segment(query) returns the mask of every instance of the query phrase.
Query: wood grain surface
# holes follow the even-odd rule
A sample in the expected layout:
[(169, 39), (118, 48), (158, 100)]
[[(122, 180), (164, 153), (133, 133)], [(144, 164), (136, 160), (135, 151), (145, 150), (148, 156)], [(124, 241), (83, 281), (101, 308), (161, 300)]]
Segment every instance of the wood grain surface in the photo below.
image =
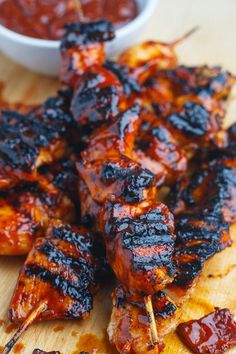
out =
[[(160, 0), (157, 10), (145, 31), (142, 39), (146, 38), (166, 40), (171, 41), (198, 24), (199, 30), (192, 37), (178, 47), (179, 58), (182, 63), (199, 65), (205, 63), (212, 65), (219, 64), (235, 73), (236, 73), (236, 0)], [(46, 350), (59, 350), (64, 354), (76, 354), (83, 350), (89, 352), (89, 354), (98, 353), (112, 354), (117, 352), (109, 344), (106, 338), (106, 329), (111, 309), (110, 293), (113, 285), (107, 285), (96, 296), (94, 309), (89, 319), (84, 321), (62, 321), (46, 322), (33, 325), (25, 334), (19, 342), (23, 343), (16, 348), (15, 353), (30, 354), (34, 348), (40, 348)], [(235, 240), (232, 246), (214, 257), (206, 266), (199, 282), (192, 296), (184, 306), (182, 312), (182, 319), (186, 320), (199, 317), (213, 310), (214, 306), (228, 307), (236, 314), (236, 226), (232, 232), (232, 236)], [(0, 79), (7, 85), (4, 94), (9, 101), (21, 100), (28, 103), (40, 102), (49, 95), (54, 94), (59, 85), (58, 80), (37, 75), (19, 66), (0, 53)], [(7, 318), (7, 311), (9, 302), (19, 271), (24, 259), (1, 257), (0, 262), (0, 346), (4, 344), (13, 333)], [(181, 343), (175, 333), (170, 333), (165, 340), (166, 347), (164, 354), (186, 354), (190, 351)], [(227, 126), (236, 119), (236, 91), (234, 90), (230, 102), (226, 122)], [(236, 353), (236, 348), (229, 352)]]

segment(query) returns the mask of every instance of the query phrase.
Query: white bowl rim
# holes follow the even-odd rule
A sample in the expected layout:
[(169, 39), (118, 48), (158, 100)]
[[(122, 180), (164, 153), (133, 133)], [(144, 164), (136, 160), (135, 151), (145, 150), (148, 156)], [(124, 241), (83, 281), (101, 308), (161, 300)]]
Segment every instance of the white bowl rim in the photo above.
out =
[[(55, 49), (59, 48), (60, 42), (59, 40), (49, 40), (31, 37), (20, 34), (9, 29), (0, 24), (0, 33), (12, 40), (21, 42), (23, 44), (28, 45), (33, 47), (50, 48)], [(159, 0), (147, 0), (143, 10), (131, 21), (125, 25), (115, 31), (116, 33), (116, 37), (122, 37), (129, 31), (133, 28), (138, 26), (146, 20), (150, 15), (154, 9), (158, 1)]]

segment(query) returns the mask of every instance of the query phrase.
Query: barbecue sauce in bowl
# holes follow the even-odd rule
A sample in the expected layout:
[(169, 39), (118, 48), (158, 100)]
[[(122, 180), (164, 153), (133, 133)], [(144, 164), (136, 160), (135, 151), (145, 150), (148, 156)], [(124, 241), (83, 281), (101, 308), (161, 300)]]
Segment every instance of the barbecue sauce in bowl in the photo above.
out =
[[(78, 22), (78, 15), (75, 0), (0, 0), (0, 24), (13, 31), (23, 35), (36, 38), (52, 40), (58, 40), (64, 35), (64, 25), (67, 23), (71, 23)], [(116, 29), (126, 24), (135, 18), (138, 14), (138, 8), (136, 0), (81, 0), (81, 4), (83, 13), (83, 21), (87, 22), (101, 19), (105, 19), (111, 21)]]

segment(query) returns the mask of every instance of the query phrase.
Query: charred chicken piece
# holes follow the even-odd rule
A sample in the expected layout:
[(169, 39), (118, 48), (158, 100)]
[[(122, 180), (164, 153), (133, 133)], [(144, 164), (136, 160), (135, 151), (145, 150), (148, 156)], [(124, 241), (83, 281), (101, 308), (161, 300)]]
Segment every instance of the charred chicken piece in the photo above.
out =
[[(207, 259), (219, 252), (232, 243), (230, 236), (230, 224), (235, 222), (235, 195), (236, 179), (235, 168), (232, 159), (221, 159), (213, 161), (206, 166), (204, 166), (192, 177), (183, 182), (182, 187), (176, 194), (176, 200), (178, 201), (172, 209), (175, 213), (176, 241), (174, 260), (176, 260), (177, 268), (176, 276), (173, 283), (169, 286), (168, 293), (173, 299), (177, 295), (181, 303), (193, 287)], [(173, 200), (172, 193), (168, 199)], [(177, 184), (176, 190), (180, 189)]]
[(86, 150), (82, 152), (82, 156), (84, 160), (91, 162), (99, 160), (106, 159), (112, 157), (116, 157), (122, 155), (132, 159), (133, 157), (135, 140), (141, 121), (139, 114), (140, 112), (140, 108), (138, 105), (134, 105), (134, 106), (119, 114), (110, 122), (98, 129), (91, 135), (90, 140), (88, 146)]
[(160, 42), (148, 41), (141, 44), (139, 44), (128, 49), (121, 54), (118, 59), (118, 63), (125, 66), (129, 67), (130, 71), (130, 75), (135, 79), (141, 84), (146, 80), (151, 77), (159, 70), (164, 69), (168, 69), (176, 67), (177, 63), (177, 58), (174, 52), (174, 45)]
[(39, 119), (36, 118), (29, 115), (23, 115), (13, 111), (6, 111), (1, 113), (0, 120), (1, 124), (0, 141), (0, 189), (4, 189), (11, 188), (21, 180), (25, 180), (31, 182), (36, 180), (34, 175), (38, 167), (43, 164), (51, 162), (64, 156), (66, 152), (67, 146), (65, 139), (60, 135), (60, 126), (53, 121), (50, 121), (43, 116)]
[(178, 213), (184, 209), (191, 208), (196, 206), (202, 210), (206, 209), (212, 211), (218, 210), (218, 212), (222, 214), (222, 219), (229, 223), (234, 223), (236, 220), (236, 211), (235, 207), (236, 203), (235, 197), (236, 193), (236, 162), (234, 158), (229, 158), (225, 157), (225, 158), (216, 159), (204, 166), (190, 178), (191, 180), (179, 184), (175, 189), (180, 189), (174, 198), (170, 197), (172, 201), (171, 209)]
[(114, 61), (108, 60), (107, 60), (104, 65), (106, 69), (107, 69), (113, 73), (118, 78), (121, 83), (122, 84), (125, 95), (128, 97), (132, 96), (132, 94), (137, 94), (141, 92), (141, 87), (137, 81), (131, 75), (130, 77), (130, 72), (129, 67), (120, 64)]
[(45, 165), (40, 167), (38, 171), (41, 175), (46, 177), (46, 179), (50, 181), (56, 188), (62, 191), (76, 204), (78, 204), (78, 187), (77, 189), (78, 181), (78, 175), (77, 171), (76, 166), (77, 157), (73, 154), (71, 154), (68, 159), (59, 160), (49, 165)]
[(107, 202), (100, 214), (100, 223), (105, 234), (106, 253), (110, 265), (127, 293), (127, 296), (134, 301), (142, 301), (143, 297), (149, 295), (153, 295), (159, 290), (165, 287), (168, 283), (172, 282), (175, 271), (174, 263), (172, 259), (174, 248), (175, 235), (174, 234), (173, 217), (166, 206), (160, 203), (152, 203), (151, 205), (146, 202), (133, 205)]
[(96, 262), (91, 253), (92, 243), (91, 238), (83, 228), (78, 228), (63, 224), (59, 222), (56, 222), (49, 227), (46, 237), (38, 238), (29, 254), (21, 271), (16, 288), (11, 301), (9, 314), (11, 321), (18, 323), (25, 320), (32, 311), (35, 311), (39, 303), (45, 302), (46, 306), (46, 311), (42, 312), (37, 320), (85, 318), (93, 308), (93, 294), (96, 288), (95, 276)]
[(159, 117), (167, 117), (168, 128), (178, 137), (179, 142), (184, 144), (195, 143), (199, 147), (212, 145), (223, 146), (226, 138), (224, 130), (222, 128), (222, 123), (225, 113), (224, 102), (230, 94), (234, 79), (230, 73), (222, 71), (219, 67), (210, 68), (206, 66), (198, 67), (189, 67), (179, 66), (173, 69), (160, 71), (153, 77), (145, 82), (140, 96), (144, 105), (149, 109), (155, 111)]
[(162, 185), (164, 183), (171, 183), (183, 175), (187, 169), (187, 155), (185, 151), (178, 142), (175, 137), (163, 122), (159, 121), (154, 115), (142, 110), (142, 123), (136, 138), (136, 145), (137, 149), (133, 152), (134, 159), (140, 163), (143, 168), (147, 168), (155, 174), (157, 186)]
[(91, 163), (78, 163), (77, 166), (80, 178), (79, 187), (79, 192), (81, 203), (81, 215), (83, 220), (88, 219), (93, 225), (97, 223), (99, 211), (107, 200), (119, 200), (124, 202), (133, 204), (145, 200), (152, 200), (155, 196), (156, 190), (154, 184), (154, 175), (149, 170), (140, 168), (140, 165), (125, 157), (119, 156), (121, 157), (112, 157), (108, 159), (101, 160)]
[(18, 187), (18, 189), (13, 189), (9, 192), (0, 194), (0, 223), (1, 227), (0, 238), (0, 255), (20, 255), (27, 254), (30, 250), (35, 240), (44, 230), (52, 219), (60, 218), (66, 222), (73, 222), (75, 219), (75, 213), (74, 206), (70, 199), (62, 192), (49, 183), (44, 181), (44, 185), (39, 183)]
[(155, 76), (145, 81), (143, 92), (147, 99), (158, 105), (166, 106), (167, 107), (174, 104), (176, 100), (181, 102), (185, 98), (190, 96), (195, 97), (202, 102), (205, 107), (210, 109), (211, 98), (217, 101), (223, 101), (227, 99), (231, 91), (234, 81), (233, 75), (226, 71), (224, 71), (219, 67), (213, 67), (211, 68), (207, 66), (191, 67), (181, 65), (171, 69), (163, 70), (156, 72)]
[(206, 260), (222, 250), (226, 247), (231, 245), (232, 241), (230, 237), (229, 224), (225, 222), (221, 211), (217, 206), (213, 209), (204, 208), (202, 211), (192, 210), (189, 212), (182, 213), (175, 217), (175, 229), (176, 235), (175, 258), (177, 265), (177, 274), (173, 283), (185, 287), (189, 287), (195, 279), (200, 273)]
[(86, 184), (93, 199), (100, 203), (104, 203), (110, 199), (122, 200), (128, 203), (133, 203), (148, 199), (152, 199), (155, 195), (155, 191), (153, 185), (154, 176), (150, 171), (142, 169), (138, 164), (127, 158), (121, 156), (120, 158), (111, 158), (107, 160), (98, 161), (84, 165), (78, 163), (77, 168), (81, 177)]
[(204, 107), (201, 103), (188, 100), (181, 107), (176, 109), (166, 117), (166, 121), (167, 125), (176, 137), (177, 141), (184, 145), (188, 145), (187, 146), (188, 151), (191, 148), (195, 150), (200, 147), (220, 146), (218, 147), (224, 146), (226, 137), (223, 129), (222, 128), (222, 123), (223, 115), (219, 111), (211, 112)]
[(111, 40), (115, 37), (113, 26), (109, 21), (96, 21), (98, 22), (84, 23), (79, 23), (67, 25), (66, 29), (66, 33), (61, 42), (61, 81), (65, 84), (72, 87), (76, 84), (78, 78), (95, 65), (103, 65), (105, 61), (105, 53), (104, 42)]
[(114, 344), (120, 353), (138, 353), (142, 354), (147, 353), (157, 353), (161, 352), (164, 346), (162, 342), (163, 337), (173, 329), (178, 321), (179, 317), (179, 310), (171, 299), (161, 291), (156, 293), (152, 298), (153, 305), (157, 327), (159, 342), (158, 347), (153, 348), (149, 343), (151, 343), (151, 339), (149, 325), (149, 321), (143, 303), (132, 303), (127, 301), (126, 294), (122, 288), (118, 286), (113, 293), (113, 306), (111, 318), (108, 329), (109, 340)]
[(100, 126), (114, 117), (118, 114), (120, 108), (125, 108), (126, 106), (125, 97), (122, 85), (116, 76), (110, 71), (101, 66), (95, 66), (82, 76), (78, 81), (71, 103), (71, 111), (78, 127), (82, 130), (82, 137), (88, 135), (96, 128)]

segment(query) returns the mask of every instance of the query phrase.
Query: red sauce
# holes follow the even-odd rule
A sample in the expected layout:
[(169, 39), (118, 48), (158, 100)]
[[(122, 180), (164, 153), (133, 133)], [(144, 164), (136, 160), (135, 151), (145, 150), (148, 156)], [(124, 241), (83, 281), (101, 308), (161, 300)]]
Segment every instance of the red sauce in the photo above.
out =
[(18, 328), (18, 325), (13, 323), (11, 324), (10, 325), (6, 327), (5, 331), (6, 333), (10, 333), (14, 331)]
[(14, 346), (13, 351), (13, 353), (20, 354), (25, 347), (26, 346), (22, 343), (18, 343)]
[(198, 320), (192, 320), (185, 323), (180, 324), (177, 328), (177, 332), (180, 337), (183, 341), (194, 353), (201, 354), (220, 354), (233, 347), (236, 346), (236, 323), (232, 315), (228, 309), (222, 309), (216, 308), (215, 311), (202, 318)]
[(1, 320), (0, 318), (0, 326), (4, 325), (5, 324), (5, 320)]
[[(75, 0), (0, 0), (0, 24), (18, 33), (31, 37), (55, 40), (61, 38), (64, 32), (63, 26), (67, 23), (78, 22), (78, 15), (76, 9)], [(112, 22), (117, 28), (127, 23), (137, 16), (138, 11), (137, 7), (136, 0), (81, 0), (81, 3), (84, 17), (82, 21), (92, 21), (100, 19), (106, 19)]]
[(56, 332), (64, 330), (65, 327), (63, 326), (57, 325), (59, 326), (54, 327), (53, 330), (55, 332)]
[(106, 334), (101, 338), (99, 338), (93, 334), (84, 334), (86, 335), (82, 335), (76, 345), (76, 350), (71, 354), (79, 354), (82, 352), (86, 352), (90, 354), (95, 353), (113, 353), (114, 349), (109, 342), (107, 334)]
[(79, 332), (75, 331), (72, 331), (71, 334), (71, 336), (76, 337), (78, 336)]

